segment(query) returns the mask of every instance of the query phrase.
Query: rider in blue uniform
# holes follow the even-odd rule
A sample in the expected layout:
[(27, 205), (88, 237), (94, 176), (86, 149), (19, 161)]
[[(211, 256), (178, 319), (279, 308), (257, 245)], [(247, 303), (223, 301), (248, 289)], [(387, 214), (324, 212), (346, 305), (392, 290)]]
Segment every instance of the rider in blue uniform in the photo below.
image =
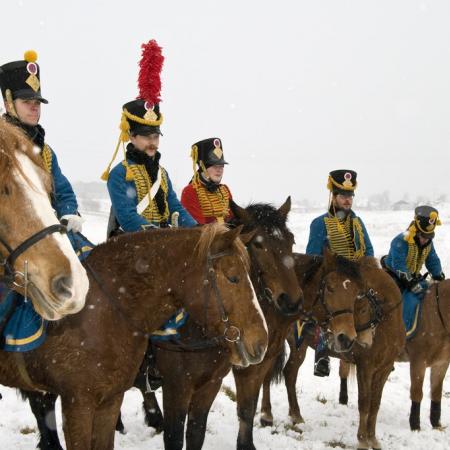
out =
[(414, 332), (417, 321), (418, 307), (425, 294), (429, 284), (420, 273), (424, 264), (433, 279), (440, 281), (445, 279), (440, 260), (434, 248), (433, 241), (436, 226), (441, 224), (437, 210), (430, 206), (424, 205), (416, 207), (414, 218), (406, 232), (401, 233), (392, 240), (389, 253), (384, 260), (384, 264), (387, 269), (395, 278), (402, 292), (403, 304), (403, 318), (408, 338), (411, 337)]
[[(327, 186), (330, 192), (330, 198), (328, 211), (311, 222), (309, 239), (306, 250), (306, 254), (315, 255), (322, 255), (326, 246), (334, 253), (351, 260), (356, 260), (363, 256), (374, 256), (374, 251), (364, 223), (352, 210), (354, 192), (357, 186), (357, 173), (352, 170), (333, 170), (329, 175)], [(315, 355), (314, 375), (319, 376), (328, 376), (330, 371), (330, 363), (322, 332), (320, 333)]]
[[(179, 213), (179, 226), (194, 227), (197, 223), (181, 204), (173, 188), (167, 170), (160, 165), (161, 154), (159, 151), (160, 129), (163, 119), (159, 106), (161, 85), (160, 74), (164, 58), (156, 41), (152, 40), (142, 46), (143, 51), (140, 63), (139, 82), (139, 98), (123, 105), (120, 128), (121, 132), (117, 146), (112, 159), (102, 177), (107, 183), (112, 206), (108, 231), (108, 237), (121, 231), (133, 232), (149, 228), (170, 226), (173, 213)], [(121, 144), (124, 152), (124, 160), (109, 171)]]
[[(135, 232), (150, 229), (173, 226), (172, 219), (174, 213), (178, 213), (177, 225), (184, 227), (195, 227), (197, 223), (178, 200), (167, 171), (160, 164), (159, 140), (162, 134), (160, 128), (164, 118), (159, 108), (160, 95), (160, 72), (163, 60), (160, 46), (153, 39), (143, 46), (142, 58), (140, 62), (139, 85), (139, 98), (122, 105), (121, 132), (113, 158), (102, 177), (107, 183), (112, 205), (108, 227), (107, 238), (122, 232)], [(181, 310), (165, 323), (150, 339), (144, 365), (149, 364), (147, 375), (151, 386), (154, 390), (161, 385), (161, 379), (155, 365), (151, 341), (155, 339), (167, 339), (178, 334), (178, 328), (184, 324), (188, 314)], [(122, 144), (125, 158), (110, 171), (111, 166)]]
[[(126, 147), (124, 160), (114, 167), (107, 178), (107, 183), (112, 205), (110, 224), (114, 222), (114, 217), (123, 232), (133, 232), (152, 227), (167, 227), (171, 222), (173, 212), (179, 212), (179, 225), (189, 227), (195, 226), (197, 223), (180, 203), (174, 190), (167, 170), (160, 165), (161, 154), (158, 150), (162, 118), (158, 104), (149, 109), (147, 100), (137, 99), (123, 105), (122, 124), (126, 124), (121, 136), (121, 142), (129, 141)], [(109, 229), (109, 234), (117, 232), (117, 224)], [(154, 118), (145, 118), (149, 116), (149, 111), (154, 114)]]
[[(61, 170), (55, 153), (46, 142), (44, 129), (39, 123), (42, 103), (49, 103), (41, 94), (40, 69), (37, 63), (37, 55), (35, 51), (31, 50), (24, 53), (24, 60), (10, 62), (0, 66), (0, 85), (6, 113), (2, 118), (21, 129), (37, 148), (47, 170), (51, 174), (53, 182), (53, 189), (51, 195), (51, 203), (55, 211), (57, 218), (67, 224), (68, 237), (81, 260), (93, 245), (80, 234), (82, 227), (82, 219), (78, 213), (78, 207), (77, 200), (71, 185)], [(20, 323), (41, 324), (37, 332), (32, 334), (35, 338), (20, 347), (20, 351), (26, 351), (37, 347), (43, 341), (45, 334), (43, 319), (32, 309), (32, 303), (27, 301), (19, 294), (5, 289), (5, 293), (9, 292), (5, 299), (0, 306), (0, 315), (5, 320), (2, 327), (4, 336), (11, 336), (15, 334), (10, 327), (18, 327)], [(3, 343), (5, 351), (17, 348), (12, 339), (7, 338)], [(5, 310), (9, 310), (13, 303), (17, 305), (13, 314), (6, 323)]]

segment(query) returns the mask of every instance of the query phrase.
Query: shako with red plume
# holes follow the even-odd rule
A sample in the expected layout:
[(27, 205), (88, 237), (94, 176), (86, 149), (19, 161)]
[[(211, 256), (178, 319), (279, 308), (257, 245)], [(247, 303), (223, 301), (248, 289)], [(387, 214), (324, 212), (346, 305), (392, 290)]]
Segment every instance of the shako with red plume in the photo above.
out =
[[(121, 131), (118, 142), (111, 161), (102, 175), (102, 179), (106, 181), (121, 144), (125, 155), (125, 148), (124, 144), (130, 140), (130, 135), (140, 135), (144, 136), (154, 134), (162, 134), (160, 130), (160, 126), (163, 122), (163, 115), (160, 113), (159, 104), (161, 100), (161, 72), (164, 60), (161, 49), (155, 40), (151, 40), (147, 43), (141, 45), (142, 50), (142, 54), (139, 66), (138, 86), (139, 94), (136, 99), (125, 103), (122, 108), (122, 114), (120, 126)], [(127, 180), (131, 180), (132, 176), (125, 157), (123, 164), (127, 167), (127, 172), (126, 176)]]

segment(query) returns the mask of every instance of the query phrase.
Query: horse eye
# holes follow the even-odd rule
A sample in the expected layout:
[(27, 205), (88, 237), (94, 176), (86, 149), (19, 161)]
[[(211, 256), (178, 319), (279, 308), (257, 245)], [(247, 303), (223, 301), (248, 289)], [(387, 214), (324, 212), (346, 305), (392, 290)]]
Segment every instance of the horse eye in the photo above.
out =
[(325, 290), (331, 293), (335, 292), (334, 291), (334, 288), (330, 287), (329, 285), (325, 285)]
[(231, 283), (236, 284), (239, 282), (239, 277), (237, 276), (227, 276), (227, 278)]

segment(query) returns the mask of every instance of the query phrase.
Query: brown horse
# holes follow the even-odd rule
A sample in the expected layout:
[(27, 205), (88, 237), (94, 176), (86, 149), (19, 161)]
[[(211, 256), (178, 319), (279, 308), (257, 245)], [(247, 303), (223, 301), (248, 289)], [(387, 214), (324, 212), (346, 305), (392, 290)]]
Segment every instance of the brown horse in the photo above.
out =
[(27, 291), (37, 312), (47, 320), (56, 320), (68, 314), (76, 313), (83, 308), (88, 287), (88, 279), (85, 271), (75, 254), (67, 237), (64, 233), (65, 228), (60, 225), (50, 204), (51, 180), (49, 173), (44, 169), (42, 160), (34, 151), (31, 143), (18, 128), (7, 123), (4, 119), (0, 119), (0, 251), (2, 259), (0, 266), (0, 281), (8, 285), (23, 294)]
[[(252, 448), (252, 428), (258, 394), (264, 378), (271, 367), (283, 344), (291, 324), (298, 318), (302, 302), (302, 293), (298, 285), (295, 273), (292, 253), (293, 237), (286, 225), (287, 216), (290, 209), (290, 198), (278, 210), (267, 204), (259, 204), (251, 205), (244, 209), (232, 203), (232, 208), (236, 223), (244, 224), (244, 231), (255, 234), (247, 246), (251, 262), (251, 278), (268, 325), (269, 333), (269, 346), (265, 359), (252, 370), (250, 367), (234, 371), (237, 389), (238, 412), (240, 423), (240, 431), (238, 439), (238, 448)], [(205, 341), (197, 324), (191, 320), (181, 331), (182, 346), (177, 348), (163, 344), (156, 346), (156, 361), (163, 378), (164, 439), (166, 449), (179, 449), (183, 448), (185, 419), (188, 415), (186, 437), (187, 450), (200, 449), (204, 441), (208, 413), (212, 403), (220, 388), (223, 378), (229, 371), (233, 363), (230, 359), (228, 350), (209, 341)], [(157, 426), (161, 416), (154, 394), (143, 395), (147, 419)]]
[(95, 248), (87, 260), (91, 285), (87, 298), (87, 305), (81, 312), (49, 327), (47, 341), (36, 350), (22, 354), (0, 353), (0, 383), (30, 391), (48, 391), (61, 396), (67, 450), (112, 449), (114, 444), (114, 430), (124, 392), (132, 386), (147, 347), (148, 335), (157, 328), (180, 307), (185, 307), (204, 328), (206, 334), (224, 341), (229, 348), (231, 362), (244, 366), (262, 361), (267, 347), (267, 327), (248, 277), (248, 259), (243, 245), (238, 238), (241, 228), (228, 231), (222, 226), (209, 226), (202, 229), (148, 231), (119, 236)]
[[(410, 361), (410, 375), (411, 385), (410, 389), (411, 405), (409, 422), (411, 430), (420, 430), (420, 406), (423, 396), (423, 384), (426, 368), (430, 367), (431, 402), (430, 413), (430, 421), (433, 428), (441, 428), (441, 404), (443, 383), (450, 361), (450, 279), (435, 284), (429, 289), (422, 302), (422, 313), (414, 336), (407, 340), (405, 349), (398, 360), (402, 362)], [(348, 365), (343, 364), (340, 368), (341, 387), (339, 397), (341, 403), (346, 404), (348, 399), (347, 390)]]
[[(405, 334), (401, 314), (401, 293), (392, 278), (376, 265), (372, 258), (363, 258), (355, 263), (336, 257), (336, 271), (329, 276), (325, 276), (334, 266), (327, 253), (322, 264), (321, 258), (304, 255), (296, 255), (296, 271), (305, 296), (305, 310), (312, 312), (318, 323), (322, 323), (331, 330), (332, 339), (329, 345), (332, 351), (332, 355), (357, 364), (358, 398), (360, 421), (357, 435), (359, 449), (381, 448), (376, 436), (376, 421), (384, 385), (398, 355), (405, 342)], [(298, 423), (303, 421), (297, 402), (295, 387), (299, 367), (303, 361), (306, 350), (306, 343), (298, 350), (291, 335), (289, 341), (291, 353), (284, 369), (285, 381), (288, 393), (289, 413), (293, 421)], [(262, 414), (271, 417), (270, 394), (270, 380), (266, 379), (264, 387), (262, 406)], [(339, 338), (345, 326), (343, 322), (350, 319), (354, 327)], [(332, 293), (335, 302), (333, 306), (328, 305), (328, 296)], [(340, 318), (342, 323), (333, 325), (333, 319)], [(358, 337), (358, 327), (367, 329)], [(336, 300), (340, 297), (340, 305)], [(373, 329), (373, 342), (371, 338)]]

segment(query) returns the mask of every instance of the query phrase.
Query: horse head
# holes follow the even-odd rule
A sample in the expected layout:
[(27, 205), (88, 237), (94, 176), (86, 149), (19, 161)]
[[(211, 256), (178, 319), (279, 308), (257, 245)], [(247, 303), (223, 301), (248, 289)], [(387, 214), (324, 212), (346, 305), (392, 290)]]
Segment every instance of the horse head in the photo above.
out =
[(252, 233), (247, 243), (247, 247), (251, 261), (251, 278), (259, 299), (267, 299), (284, 316), (292, 317), (300, 313), (303, 301), (303, 294), (295, 274), (293, 252), (294, 237), (286, 225), (287, 217), (291, 207), (291, 201), (289, 196), (285, 203), (278, 209), (269, 204), (252, 204), (243, 209), (231, 200), (230, 206), (234, 216), (234, 224), (243, 224), (245, 233)]
[(304, 311), (307, 317), (313, 318), (316, 322), (329, 331), (333, 339), (333, 349), (337, 352), (349, 351), (357, 338), (354, 317), (355, 309), (362, 292), (362, 279), (358, 263), (349, 260), (335, 255), (325, 248), (324, 256), (298, 254), (294, 254), (296, 274), (305, 294), (305, 302)]
[(223, 225), (206, 225), (201, 228), (201, 234), (196, 249), (196, 260), (194, 269), (199, 271), (200, 278), (191, 274), (183, 280), (184, 292), (194, 294), (187, 302), (186, 306), (197, 322), (202, 325), (207, 336), (219, 338), (230, 350), (232, 364), (244, 367), (261, 362), (265, 355), (268, 343), (268, 335), (267, 326), (262, 312), (257, 300), (248, 274), (249, 264), (247, 253), (244, 245), (239, 237), (242, 226), (229, 230)]
[(68, 314), (76, 313), (83, 307), (88, 289), (88, 280), (85, 271), (74, 252), (58, 221), (50, 202), (51, 187), (51, 177), (44, 167), (41, 158), (34, 150), (31, 143), (19, 129), (9, 124), (4, 120), (0, 120), (0, 242), (2, 280), (24, 295), (26, 290), (30, 295), (37, 312), (48, 320), (56, 320)]

